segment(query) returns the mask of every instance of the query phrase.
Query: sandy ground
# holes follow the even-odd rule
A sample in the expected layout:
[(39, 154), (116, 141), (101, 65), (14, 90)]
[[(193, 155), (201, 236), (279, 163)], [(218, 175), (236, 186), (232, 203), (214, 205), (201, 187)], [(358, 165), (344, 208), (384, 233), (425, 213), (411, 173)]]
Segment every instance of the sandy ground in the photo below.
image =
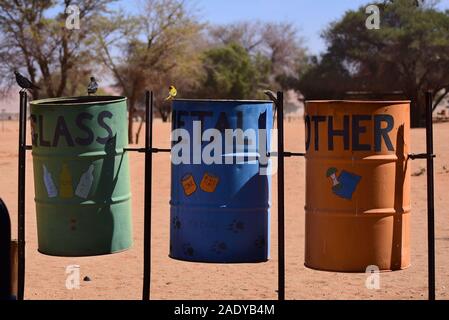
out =
[[(366, 275), (314, 271), (303, 267), (304, 247), (304, 158), (291, 158), (286, 161), (286, 299), (427, 299), (426, 174), (412, 178), (411, 267), (406, 270), (381, 274), (379, 290), (368, 290), (365, 286)], [(33, 174), (31, 154), (27, 153), (26, 208), (26, 276), (25, 299), (140, 299), (142, 288), (143, 256), (143, 182), (144, 158), (142, 154), (132, 153), (130, 159), (131, 167), (134, 238), (134, 247), (126, 252), (103, 256), (79, 258), (64, 258), (48, 256), (38, 253), (33, 181)], [(173, 260), (168, 257), (169, 235), (169, 210), (170, 162), (168, 154), (156, 154), (154, 158), (152, 259), (153, 263), (151, 295), (153, 299), (277, 299), (277, 210), (276, 176), (273, 181), (272, 232), (272, 259), (267, 263), (226, 265), (191, 263)], [(437, 299), (449, 299), (449, 221), (447, 217), (449, 176), (449, 123), (435, 125), (435, 147), (436, 211)], [(17, 235), (17, 170), (18, 124), (10, 121), (0, 125), (0, 195), (8, 205), (13, 221), (13, 236)], [(302, 119), (294, 119), (286, 122), (286, 150), (301, 151), (304, 144)], [(89, 282), (81, 281), (80, 290), (69, 290), (65, 288), (66, 266), (80, 264), (81, 278), (87, 275), (93, 280)], [(169, 126), (157, 120), (154, 125), (155, 135), (154, 145), (158, 147), (169, 147)], [(425, 130), (415, 128), (412, 132), (412, 152), (425, 152)], [(413, 173), (425, 166), (425, 160), (415, 160), (412, 166)]]

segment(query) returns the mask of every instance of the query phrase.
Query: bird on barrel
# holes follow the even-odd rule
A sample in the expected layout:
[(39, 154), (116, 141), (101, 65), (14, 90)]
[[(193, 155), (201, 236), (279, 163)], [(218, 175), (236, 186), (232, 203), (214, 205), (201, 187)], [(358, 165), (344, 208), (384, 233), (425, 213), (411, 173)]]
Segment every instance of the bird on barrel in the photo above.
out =
[(276, 117), (276, 112), (278, 108), (278, 104), (279, 102), (276, 95), (273, 91), (269, 90), (264, 90), (264, 94), (266, 94), (270, 99), (273, 103), (274, 104), (273, 121), (273, 125)]
[(87, 91), (89, 96), (96, 93), (98, 89), (98, 84), (95, 78), (95, 77), (92, 76), (90, 79), (90, 83), (88, 84)]
[(36, 89), (40, 89), (39, 87), (35, 85), (28, 79), (22, 75), (17, 71), (14, 71), (15, 76), (17, 84), (22, 88), (20, 92), (21, 92), (31, 89), (31, 90)]
[(177, 90), (173, 85), (169, 87), (169, 95), (167, 96), (165, 100), (170, 100), (174, 98), (177, 94)]

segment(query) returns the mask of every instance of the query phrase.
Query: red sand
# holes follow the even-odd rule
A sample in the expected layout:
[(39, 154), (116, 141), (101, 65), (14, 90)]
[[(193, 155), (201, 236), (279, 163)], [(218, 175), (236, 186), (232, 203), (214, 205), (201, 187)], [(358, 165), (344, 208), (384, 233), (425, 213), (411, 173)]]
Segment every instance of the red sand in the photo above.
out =
[[(412, 178), (411, 267), (406, 270), (380, 274), (380, 290), (368, 290), (365, 286), (366, 275), (314, 271), (303, 267), (304, 245), (304, 158), (288, 158), (286, 165), (286, 299), (427, 299), (426, 174)], [(131, 154), (131, 173), (133, 198), (134, 248), (125, 252), (111, 255), (81, 258), (65, 258), (45, 256), (37, 252), (37, 242), (32, 163), (31, 154), (27, 153), (26, 208), (26, 274), (25, 299), (140, 299), (142, 288), (143, 256), (143, 186), (144, 155), (135, 153)], [(152, 259), (153, 263), (151, 298), (156, 299), (277, 299), (277, 184), (274, 176), (273, 191), (271, 250), (272, 258), (268, 263), (226, 265), (191, 263), (173, 260), (168, 257), (169, 235), (169, 209), (170, 163), (169, 154), (154, 154)], [(447, 218), (449, 177), (449, 123), (435, 125), (435, 162), (436, 249), (437, 299), (448, 299), (449, 273), (449, 222)], [(6, 122), (4, 131), (0, 131), (0, 195), (7, 204), (12, 216), (13, 236), (17, 235), (17, 175), (18, 123)], [(286, 151), (300, 151), (304, 149), (303, 121), (299, 118), (285, 122), (286, 138)], [(93, 281), (81, 283), (80, 290), (68, 290), (65, 286), (65, 267), (73, 264), (80, 264), (81, 278), (88, 275)], [(155, 137), (154, 145), (158, 147), (168, 147), (170, 126), (157, 120), (154, 125)], [(413, 128), (411, 152), (425, 152), (425, 130)], [(414, 160), (412, 167), (413, 173), (425, 166), (425, 160)]]

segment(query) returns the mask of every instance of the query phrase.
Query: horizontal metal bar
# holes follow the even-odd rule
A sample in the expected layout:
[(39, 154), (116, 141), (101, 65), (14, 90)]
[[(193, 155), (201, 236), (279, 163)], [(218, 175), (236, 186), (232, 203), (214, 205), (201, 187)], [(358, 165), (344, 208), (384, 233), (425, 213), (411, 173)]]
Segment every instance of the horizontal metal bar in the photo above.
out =
[[(144, 153), (146, 152), (146, 148), (124, 148), (124, 151), (130, 151)], [(167, 152), (171, 152), (171, 149), (157, 148), (152, 148), (150, 149), (152, 153)]]
[(171, 149), (157, 148), (152, 148), (152, 151), (153, 153), (164, 152), (170, 153), (171, 151)]
[(124, 148), (124, 151), (129, 151), (145, 153), (146, 149), (144, 148)]
[(436, 156), (435, 154), (431, 154), (425, 153), (416, 154), (410, 153), (412, 154), (408, 154), (408, 158), (412, 159), (410, 160), (421, 159), (428, 159), (435, 158)]
[(26, 145), (25, 148), (25, 150), (32, 150), (32, 145)]
[[(283, 152), (283, 156), (286, 157), (305, 156), (305, 153), (289, 152)], [(272, 157), (277, 157), (279, 154), (279, 152), (270, 152), (266, 154), (269, 157), (274, 156)]]
[(284, 152), (284, 157), (290, 157), (299, 156), (303, 156), (307, 155), (305, 153), (289, 152)]

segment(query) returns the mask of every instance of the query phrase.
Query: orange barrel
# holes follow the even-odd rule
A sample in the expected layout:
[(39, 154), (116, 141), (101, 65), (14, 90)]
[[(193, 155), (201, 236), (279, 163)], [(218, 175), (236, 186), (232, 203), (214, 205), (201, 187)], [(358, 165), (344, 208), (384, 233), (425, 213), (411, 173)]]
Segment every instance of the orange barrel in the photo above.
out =
[(410, 121), (410, 101), (307, 101), (305, 109), (306, 150), (305, 265), (314, 269), (345, 272), (364, 272), (368, 266), (375, 265), (381, 270), (395, 270), (407, 268), (410, 263), (409, 237), (410, 223), (410, 165), (408, 161)]

